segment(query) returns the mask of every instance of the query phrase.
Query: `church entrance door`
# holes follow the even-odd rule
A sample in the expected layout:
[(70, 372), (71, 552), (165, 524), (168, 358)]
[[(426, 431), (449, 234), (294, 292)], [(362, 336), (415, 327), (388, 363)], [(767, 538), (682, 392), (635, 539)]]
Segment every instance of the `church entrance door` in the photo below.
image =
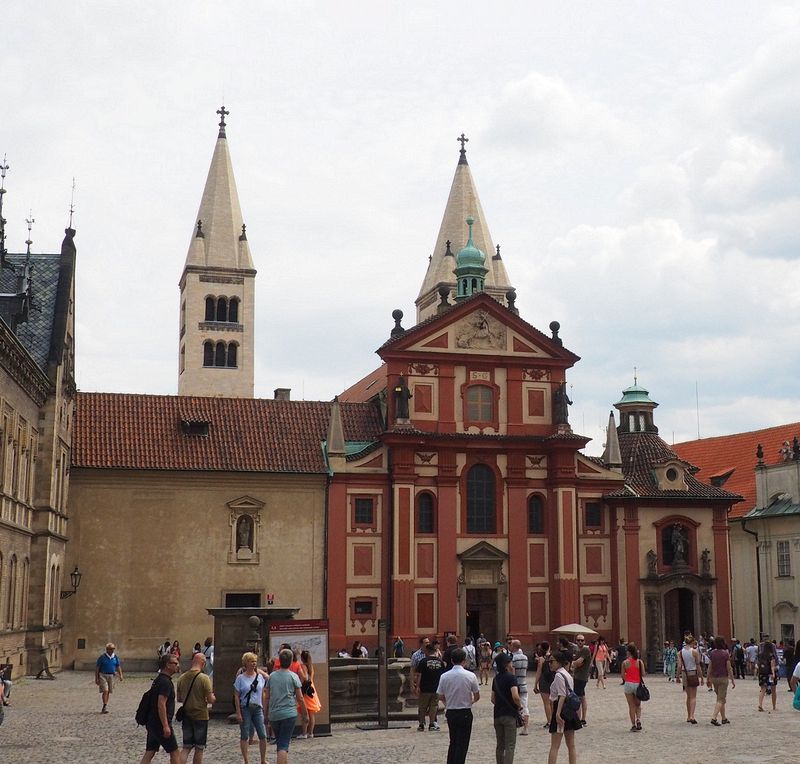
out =
[(687, 588), (679, 587), (666, 592), (664, 596), (664, 627), (665, 631), (664, 638), (673, 640), (678, 647), (682, 644), (683, 635), (688, 629), (693, 635), (697, 634), (695, 615), (695, 595), (693, 591)]
[(467, 630), (467, 635), (476, 638), (481, 634), (493, 642), (499, 638), (497, 632), (497, 588), (467, 588), (467, 616), (466, 620)]

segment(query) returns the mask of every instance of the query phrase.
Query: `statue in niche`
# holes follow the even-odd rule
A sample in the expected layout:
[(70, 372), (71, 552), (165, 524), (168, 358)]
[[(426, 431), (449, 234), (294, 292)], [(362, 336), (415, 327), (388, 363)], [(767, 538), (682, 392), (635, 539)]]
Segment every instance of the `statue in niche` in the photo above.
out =
[(237, 550), (247, 549), (253, 552), (253, 519), (248, 515), (243, 515), (238, 518), (236, 528), (236, 540)]
[(647, 563), (648, 573), (648, 577), (657, 577), (657, 556), (654, 550), (650, 549), (647, 553), (646, 557)]
[(568, 424), (568, 406), (573, 404), (567, 395), (566, 382), (561, 382), (555, 390), (553, 398), (554, 420), (554, 424)]
[(401, 375), (397, 383), (394, 387), (393, 392), (395, 398), (396, 420), (402, 419), (406, 421), (409, 417), (409, 399), (413, 397), (407, 385), (405, 377)]
[(673, 553), (673, 564), (686, 564), (686, 557), (687, 545), (682, 526), (675, 524), (672, 531), (671, 538), (671, 542)]
[(703, 551), (701, 555), (701, 574), (704, 576), (711, 576), (711, 555), (710, 550), (706, 548)]

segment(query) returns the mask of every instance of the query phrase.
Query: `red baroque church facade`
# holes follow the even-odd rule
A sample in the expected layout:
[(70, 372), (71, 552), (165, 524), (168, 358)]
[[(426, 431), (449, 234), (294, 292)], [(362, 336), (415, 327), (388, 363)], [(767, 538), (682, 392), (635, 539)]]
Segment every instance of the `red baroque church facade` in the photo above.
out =
[(567, 372), (580, 358), (563, 346), (555, 321), (548, 336), (520, 319), (498, 248), (493, 247), (463, 149), (439, 236), (417, 304), (417, 325), (403, 330), (398, 310), (390, 339), (377, 351), (383, 365), (340, 395), (340, 406), (371, 401), (384, 413), (385, 429), (379, 441), (344, 442), (335, 410), (326, 446), (329, 463), (327, 601), (332, 646), (348, 645), (357, 638), (373, 648), (379, 619), (388, 619), (392, 632), (409, 641), (426, 634), (520, 638), (527, 646), (547, 637), (560, 624), (579, 622), (614, 640), (634, 640), (655, 655), (664, 638), (677, 639), (683, 630), (731, 636), (730, 578), (727, 510), (739, 497), (696, 480), (693, 466), (681, 460), (658, 436), (652, 413), (657, 405), (637, 383), (626, 390), (618, 404), (620, 428), (612, 415), (604, 457), (589, 457), (580, 452), (589, 440), (573, 432), (568, 422)]

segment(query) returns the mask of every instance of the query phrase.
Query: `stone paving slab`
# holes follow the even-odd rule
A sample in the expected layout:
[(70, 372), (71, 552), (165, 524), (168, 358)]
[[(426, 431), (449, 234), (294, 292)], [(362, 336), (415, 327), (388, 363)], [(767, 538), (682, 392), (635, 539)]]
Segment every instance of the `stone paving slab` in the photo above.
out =
[[(791, 696), (783, 682), (777, 695), (777, 713), (757, 713), (758, 688), (753, 680), (742, 680), (728, 694), (728, 715), (732, 725), (718, 728), (709, 724), (714, 695), (702, 689), (698, 694), (697, 727), (686, 723), (682, 690), (658, 676), (648, 681), (653, 699), (643, 707), (643, 732), (631, 734), (622, 689), (612, 676), (607, 690), (596, 689), (592, 681), (588, 687), (590, 725), (577, 733), (578, 760), (587, 764), (617, 764), (621, 761), (651, 764), (783, 764), (796, 759), (800, 734), (800, 713), (791, 708)], [(107, 715), (101, 715), (99, 695), (90, 672), (62, 672), (55, 681), (22, 680), (14, 686), (5, 722), (0, 728), (0, 760), (4, 764), (104, 764), (138, 761), (144, 749), (145, 731), (137, 727), (132, 717), (140, 697), (150, 684), (147, 676), (129, 676), (113, 693)], [(447, 726), (442, 718), (442, 732), (417, 733), (415, 723), (407, 728), (363, 732), (352, 725), (334, 725), (332, 737), (292, 741), (289, 761), (306, 764), (443, 764), (448, 744)], [(493, 764), (495, 741), (488, 691), (475, 707), (476, 716), (468, 761), (472, 764)], [(221, 720), (211, 720), (206, 764), (238, 764), (241, 760), (238, 744), (238, 728)], [(516, 763), (546, 762), (550, 736), (540, 726), (544, 716), (539, 698), (531, 695), (531, 710), (538, 725), (532, 723), (529, 737), (518, 737)], [(268, 761), (275, 762), (275, 746), (269, 746)], [(153, 761), (166, 762), (168, 758), (162, 751)], [(250, 761), (257, 764), (259, 755), (254, 747)], [(565, 749), (558, 760), (566, 761)]]

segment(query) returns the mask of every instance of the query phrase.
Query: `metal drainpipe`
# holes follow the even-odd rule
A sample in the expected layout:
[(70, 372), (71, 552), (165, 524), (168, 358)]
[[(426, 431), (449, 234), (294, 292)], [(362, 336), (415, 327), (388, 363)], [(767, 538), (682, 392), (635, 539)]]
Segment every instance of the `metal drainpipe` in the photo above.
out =
[(759, 537), (757, 532), (747, 529), (746, 524), (746, 519), (742, 519), (742, 530), (747, 533), (755, 537), (756, 543), (756, 547), (755, 551), (756, 557), (757, 586), (758, 596), (759, 633), (759, 635), (764, 632), (763, 624), (762, 587), (761, 582), (760, 563), (758, 543)]

